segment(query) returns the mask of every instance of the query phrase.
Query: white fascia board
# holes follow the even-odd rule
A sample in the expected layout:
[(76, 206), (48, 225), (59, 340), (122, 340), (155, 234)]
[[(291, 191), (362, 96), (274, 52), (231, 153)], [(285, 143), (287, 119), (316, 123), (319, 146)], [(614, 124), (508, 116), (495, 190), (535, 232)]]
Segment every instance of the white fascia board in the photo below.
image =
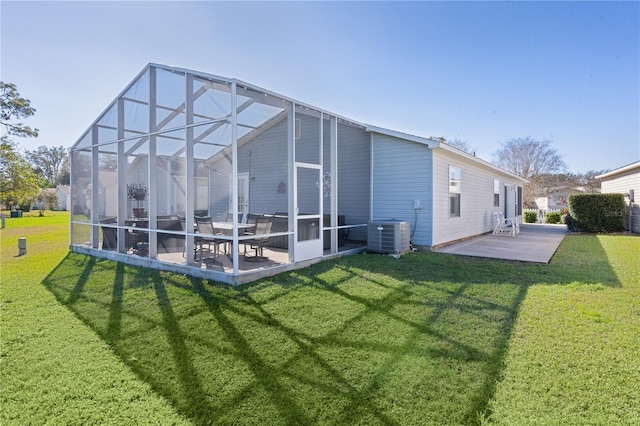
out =
[(632, 170), (636, 169), (636, 168), (640, 170), (640, 161), (638, 161), (619, 168), (603, 174), (594, 177), (597, 179), (601, 179), (606, 178), (622, 173)]
[(376, 133), (397, 138), (422, 144), (426, 145), (431, 148), (436, 148), (440, 146), (440, 144), (436, 139), (425, 138), (405, 133), (383, 128), (369, 125), (366, 125), (366, 131), (373, 133)]
[(507, 175), (511, 177), (524, 183), (528, 183), (530, 181), (503, 169), (487, 161), (456, 148), (450, 146), (444, 143), (437, 147), (453, 154), (457, 155), (466, 159), (480, 164), (484, 166), (502, 174)]

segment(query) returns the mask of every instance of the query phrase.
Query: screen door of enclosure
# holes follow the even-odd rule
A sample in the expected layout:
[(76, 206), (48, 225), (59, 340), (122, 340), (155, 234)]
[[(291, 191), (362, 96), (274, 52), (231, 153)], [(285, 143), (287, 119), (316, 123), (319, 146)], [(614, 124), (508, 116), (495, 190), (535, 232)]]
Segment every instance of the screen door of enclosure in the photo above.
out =
[(302, 165), (297, 162), (295, 170), (296, 187), (294, 203), (295, 205), (295, 256), (295, 262), (321, 257), (323, 254), (322, 231), (322, 189), (321, 166), (317, 165), (306, 164)]

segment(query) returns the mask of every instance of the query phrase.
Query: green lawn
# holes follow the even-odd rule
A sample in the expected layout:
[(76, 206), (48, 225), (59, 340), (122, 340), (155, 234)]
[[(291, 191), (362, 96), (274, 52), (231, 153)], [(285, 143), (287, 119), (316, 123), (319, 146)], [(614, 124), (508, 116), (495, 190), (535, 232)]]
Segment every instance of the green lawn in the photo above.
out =
[[(0, 425), (47, 424), (136, 424), (140, 419), (155, 424), (189, 424), (169, 402), (154, 392), (150, 385), (141, 380), (128, 368), (111, 348), (69, 309), (60, 303), (41, 283), (65, 258), (69, 241), (69, 212), (47, 212), (44, 217), (38, 217), (38, 212), (27, 213), (23, 218), (6, 218), (6, 228), (0, 231)], [(18, 257), (18, 237), (27, 237), (27, 255)]]
[[(640, 275), (637, 258), (640, 246), (638, 237), (577, 235), (567, 237), (549, 266), (458, 257), (432, 253), (410, 253), (398, 260), (378, 255), (362, 255), (333, 260), (236, 288), (188, 277), (142, 269), (66, 252), (68, 214), (43, 218), (7, 219), (8, 227), (2, 231), (2, 285), (0, 295), (2, 328), (0, 418), (1, 424), (52, 423), (340, 424), (475, 424), (483, 422), (506, 424), (638, 424), (638, 383), (640, 379), (639, 322)], [(17, 236), (29, 237), (28, 256), (17, 257)]]
[[(567, 285), (561, 285), (555, 280), (531, 287), (520, 309), (519, 317), (510, 342), (503, 379), (498, 386), (494, 400), (490, 404), (494, 412), (492, 419), (495, 423), (509, 425), (573, 424), (578, 425), (640, 425), (640, 238), (617, 236), (571, 236), (555, 258), (552, 267), (562, 267), (570, 262), (582, 264), (583, 273)], [(588, 274), (593, 274), (590, 280), (580, 277)], [(614, 280), (606, 280), (607, 274)]]

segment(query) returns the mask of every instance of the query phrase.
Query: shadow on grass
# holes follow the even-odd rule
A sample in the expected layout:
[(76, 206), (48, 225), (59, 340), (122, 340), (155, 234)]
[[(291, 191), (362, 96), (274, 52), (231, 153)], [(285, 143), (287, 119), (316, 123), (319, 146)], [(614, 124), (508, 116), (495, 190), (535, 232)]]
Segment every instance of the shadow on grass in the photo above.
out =
[(585, 284), (620, 285), (596, 236), (566, 237), (561, 250), (549, 266), (413, 252), (398, 259), (374, 255), (340, 258), (236, 288), (197, 279), (160, 272), (70, 253), (43, 283), (59, 300), (95, 330), (133, 371), (197, 424), (425, 424), (474, 424), (485, 414), (501, 372), (504, 355), (522, 301), (532, 284)]

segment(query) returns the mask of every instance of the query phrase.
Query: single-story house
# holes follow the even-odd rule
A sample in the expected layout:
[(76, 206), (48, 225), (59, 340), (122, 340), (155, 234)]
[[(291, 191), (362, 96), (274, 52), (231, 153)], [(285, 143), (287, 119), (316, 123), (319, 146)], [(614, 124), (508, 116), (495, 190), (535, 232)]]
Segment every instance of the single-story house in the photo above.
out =
[(58, 185), (55, 189), (58, 200), (57, 206), (56, 206), (55, 210), (60, 210), (67, 211), (71, 203), (71, 189), (69, 185)]
[(626, 224), (628, 230), (629, 228), (629, 220), (631, 220), (631, 230), (635, 233), (640, 233), (640, 201), (637, 200), (640, 193), (640, 161), (635, 162), (621, 167), (595, 177), (601, 180), (601, 193), (619, 193), (624, 194), (629, 213), (626, 219)]
[(546, 196), (538, 197), (535, 198), (535, 206), (537, 209), (541, 209), (545, 211), (560, 210), (564, 208), (568, 208), (568, 201), (570, 195), (586, 193), (583, 187), (575, 187), (568, 185), (561, 185), (550, 188)]
[(71, 251), (232, 283), (241, 283), (336, 256), (363, 251), (368, 245), (369, 221), (408, 221), (412, 247), (428, 249), (493, 231), (498, 213), (518, 221), (521, 215), (523, 179), (474, 156), (435, 140), (364, 124), (236, 79), (162, 65), (148, 64), (90, 126), (71, 149)]

